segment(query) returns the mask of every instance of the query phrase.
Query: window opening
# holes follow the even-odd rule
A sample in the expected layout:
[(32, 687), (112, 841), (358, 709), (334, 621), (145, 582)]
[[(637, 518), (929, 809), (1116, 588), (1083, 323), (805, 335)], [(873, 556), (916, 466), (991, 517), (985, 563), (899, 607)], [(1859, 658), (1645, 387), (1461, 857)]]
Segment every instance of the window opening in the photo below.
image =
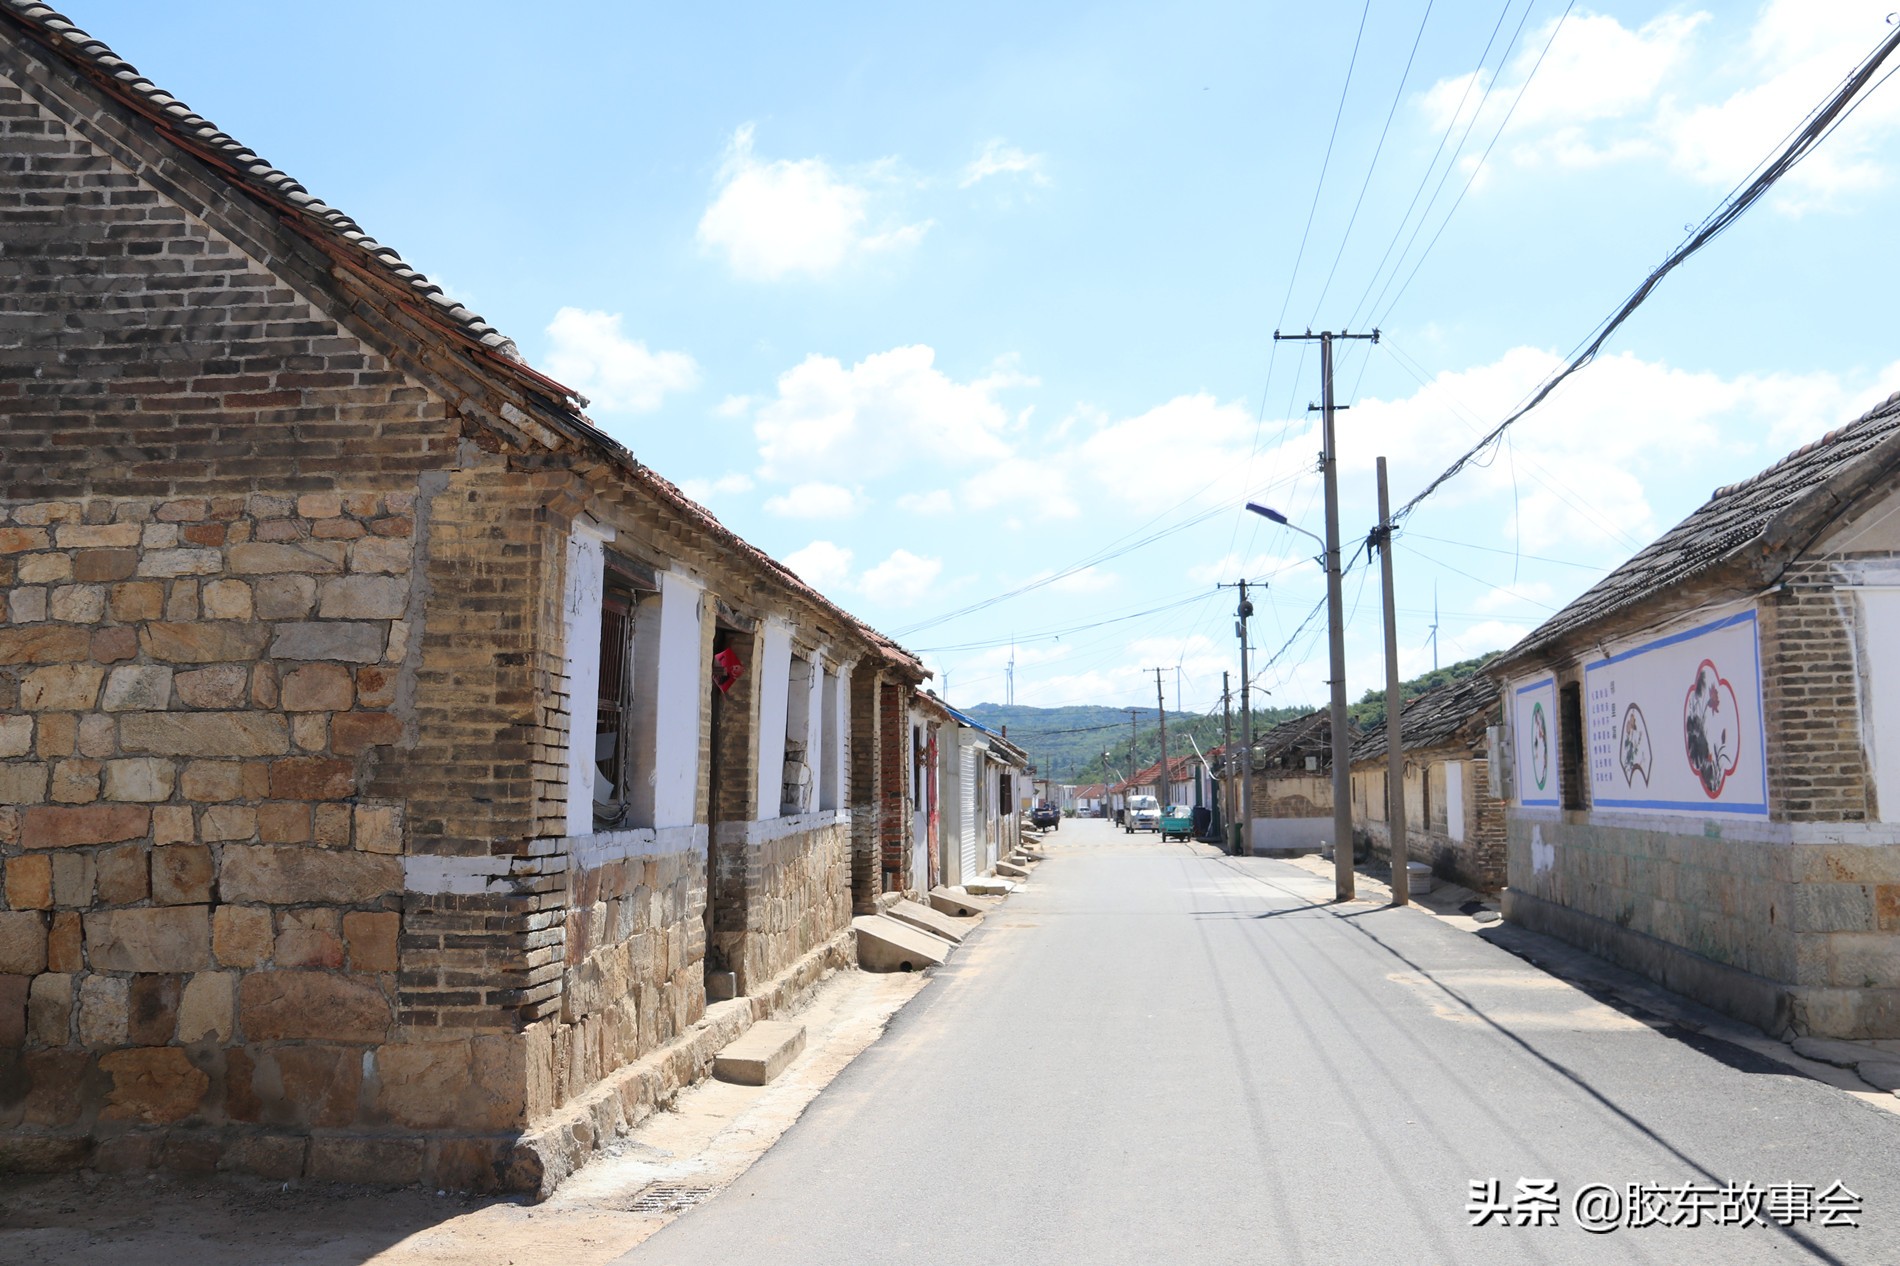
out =
[(633, 813), (632, 788), (643, 753), (638, 752), (634, 724), (634, 675), (633, 666), (637, 607), (653, 591), (643, 587), (628, 565), (608, 555), (605, 566), (595, 738), (594, 817), (596, 829), (612, 829), (626, 825)]
[(813, 766), (808, 749), (811, 737), (810, 707), (813, 660), (794, 654), (789, 673), (780, 811), (782, 817), (808, 813), (813, 807)]
[(1560, 774), (1562, 806), (1566, 809), (1587, 809), (1583, 788), (1583, 735), (1580, 683), (1573, 682), (1560, 687)]

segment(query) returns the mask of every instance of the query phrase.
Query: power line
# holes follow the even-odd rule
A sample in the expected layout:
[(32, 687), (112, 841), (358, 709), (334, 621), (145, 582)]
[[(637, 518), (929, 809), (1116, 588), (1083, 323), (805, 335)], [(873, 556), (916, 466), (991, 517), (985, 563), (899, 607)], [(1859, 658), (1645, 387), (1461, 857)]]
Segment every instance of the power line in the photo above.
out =
[(1391, 302), (1386, 307), (1380, 321), (1374, 324), (1382, 324), (1399, 302), (1449, 224), (1505, 130), (1574, 7), (1575, 0), (1571, 0), (1554, 25), (1547, 41), (1513, 99), (1497, 129), (1448, 212)]
[(1674, 269), (1731, 226), (1783, 176), (1809, 154), (1859, 104), (1853, 101), (1900, 43), (1900, 26), (1888, 35), (1782, 149), (1741, 192), (1727, 199), (1701, 223), (1696, 232), (1656, 267), (1599, 330), (1586, 348), (1540, 387), (1534, 395), (1391, 516), (1395, 524), (1497, 442), (1514, 423), (1542, 403), (1566, 379), (1593, 360), (1603, 345)]
[(1366, 0), (1356, 34), (1346, 74), (1323, 159), (1319, 177), (1288, 285), (1288, 290), (1275, 328), (1283, 325), (1320, 200), (1343, 111), (1348, 95), (1372, 0)]
[(1473, 85), (1483, 77), (1483, 70), (1490, 51), (1515, 0), (1505, 0), (1489, 38), (1477, 61), (1477, 68), (1467, 81), (1459, 103), (1448, 118), (1445, 130), (1381, 258), (1368, 281), (1365, 291), (1355, 306), (1347, 323), (1348, 328), (1358, 325), (1360, 312), (1364, 309), (1392, 251), (1403, 234), (1420, 197), (1428, 183), (1447, 142), (1460, 117)]
[(1348, 220), (1337, 252), (1314, 308), (1314, 314), (1308, 325), (1319, 323), (1319, 313), (1344, 255), (1380, 157), (1392, 122), (1398, 108), (1433, 6), (1433, 0), (1427, 0), (1413, 43), (1361, 187)]

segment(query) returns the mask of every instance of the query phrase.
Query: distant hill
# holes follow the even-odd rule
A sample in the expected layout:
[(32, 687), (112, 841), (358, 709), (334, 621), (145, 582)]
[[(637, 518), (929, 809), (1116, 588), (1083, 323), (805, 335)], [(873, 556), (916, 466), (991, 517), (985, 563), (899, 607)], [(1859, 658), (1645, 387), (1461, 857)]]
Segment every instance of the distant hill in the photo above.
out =
[[(989, 728), (1006, 731), (1011, 742), (1025, 750), (1041, 772), (1051, 773), (1059, 782), (1113, 781), (1159, 759), (1159, 737), (1155, 709), (1144, 709), (1136, 718), (1140, 737), (1131, 761), (1131, 723), (1126, 709), (1090, 705), (1050, 708), (984, 703), (958, 709)], [(1222, 742), (1222, 719), (1218, 711), (1211, 715), (1170, 712), (1168, 716), (1169, 753), (1173, 757), (1193, 750), (1189, 737), (1204, 751)], [(1256, 733), (1307, 710), (1301, 708), (1255, 710)], [(1233, 724), (1238, 735), (1238, 715)]]
[[(1502, 652), (1492, 651), (1480, 656), (1458, 662), (1400, 683), (1401, 700), (1408, 701), (1442, 685), (1465, 680), (1478, 672)], [(1383, 689), (1366, 691), (1359, 702), (1349, 705), (1348, 712), (1352, 719), (1362, 730), (1383, 725), (1386, 717), (1385, 694)]]

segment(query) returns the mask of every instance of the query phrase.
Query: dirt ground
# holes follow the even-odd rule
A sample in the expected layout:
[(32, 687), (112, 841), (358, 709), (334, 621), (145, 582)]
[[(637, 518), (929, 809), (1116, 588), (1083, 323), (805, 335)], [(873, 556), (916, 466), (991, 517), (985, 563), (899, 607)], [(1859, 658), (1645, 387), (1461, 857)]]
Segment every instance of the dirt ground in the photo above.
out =
[(807, 1050), (768, 1087), (743, 1087), (709, 1080), (691, 1088), (538, 1204), (416, 1189), (395, 1190), (274, 1182), (232, 1177), (111, 1176), (93, 1173), (0, 1179), (0, 1264), (57, 1263), (61, 1266), (359, 1266), (549, 1266), (593, 1266), (616, 1259), (680, 1214), (681, 1207), (711, 1199), (775, 1142), (837, 1073), (882, 1033), (891, 1016), (926, 984), (923, 975), (875, 975), (849, 970), (827, 980), (796, 1019), (807, 1026)]

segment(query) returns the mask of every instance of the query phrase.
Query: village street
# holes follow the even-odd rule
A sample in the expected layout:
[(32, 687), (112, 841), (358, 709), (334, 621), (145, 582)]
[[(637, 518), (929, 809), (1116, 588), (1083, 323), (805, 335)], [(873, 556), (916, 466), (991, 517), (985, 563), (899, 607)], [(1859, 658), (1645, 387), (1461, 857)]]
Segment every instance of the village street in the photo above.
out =
[[(766, 1156), (723, 1193), (677, 1220), (622, 1260), (640, 1266), (730, 1262), (1052, 1263), (1469, 1261), (1890, 1262), (1900, 1258), (1900, 1116), (1735, 1046), (1645, 1024), (1444, 919), (1371, 901), (1331, 907), (1331, 883), (1291, 864), (1122, 834), (1102, 822), (1070, 821), (1050, 837), (1049, 858)], [(1571, 1199), (1582, 1184), (1829, 1186), (1838, 1179), (1863, 1200), (1859, 1228), (1698, 1225), (1587, 1233), (1576, 1228)], [(1556, 1181), (1558, 1226), (1469, 1226), (1470, 1182), (1489, 1178), (1509, 1205), (1519, 1179)]]

